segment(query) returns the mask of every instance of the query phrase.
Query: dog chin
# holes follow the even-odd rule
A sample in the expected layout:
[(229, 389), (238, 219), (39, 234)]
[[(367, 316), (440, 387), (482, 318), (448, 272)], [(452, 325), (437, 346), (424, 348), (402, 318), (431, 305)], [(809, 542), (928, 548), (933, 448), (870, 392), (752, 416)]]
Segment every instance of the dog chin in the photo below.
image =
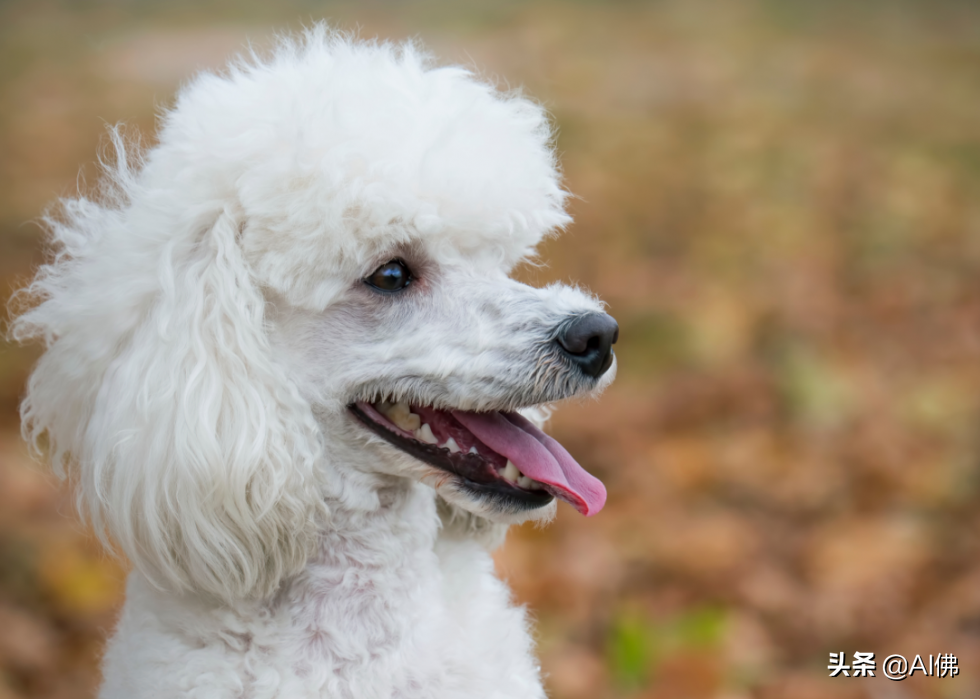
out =
[(433, 487), (440, 496), (451, 505), (496, 524), (517, 525), (531, 521), (544, 524), (553, 520), (557, 512), (557, 500), (553, 498), (545, 504), (535, 507), (529, 507), (526, 503), (513, 502), (474, 493), (461, 485), (436, 476), (431, 480), (427, 478), (422, 480)]

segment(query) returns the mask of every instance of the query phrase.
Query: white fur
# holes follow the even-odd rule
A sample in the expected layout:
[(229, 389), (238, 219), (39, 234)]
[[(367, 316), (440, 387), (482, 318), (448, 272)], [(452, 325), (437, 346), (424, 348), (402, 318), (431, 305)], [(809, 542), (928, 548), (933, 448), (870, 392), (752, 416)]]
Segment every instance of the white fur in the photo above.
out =
[[(556, 329), (566, 317), (602, 309), (597, 300), (566, 286), (532, 289), (506, 277), (543, 237), (568, 222), (544, 110), (518, 95), (500, 93), (460, 68), (435, 68), (415, 47), (358, 43), (317, 26), (297, 41), (284, 41), (273, 56), (195, 78), (164, 117), (158, 144), (139, 162), (114, 131), (115, 153), (101, 198), (66, 201), (62, 218), (50, 220), (54, 256), (27, 291), (34, 302), (13, 323), (15, 338), (43, 338), (47, 348), (31, 377), (22, 410), (25, 434), (37, 447), (45, 442), (58, 472), (72, 477), (83, 513), (133, 562), (126, 604), (105, 659), (104, 699), (182, 697), (310, 698), (315, 697), (542, 697), (543, 693), (523, 612), (494, 575), (488, 549), (500, 542), (508, 523), (552, 517), (554, 505), (529, 512), (512, 511), (461, 492), (450, 478), (376, 438), (349, 415), (348, 403), (385, 396), (462, 409), (523, 409), (605, 386), (614, 372), (595, 383), (570, 370), (552, 354)], [(405, 260), (419, 279), (399, 295), (381, 295), (360, 281), (393, 256)]]

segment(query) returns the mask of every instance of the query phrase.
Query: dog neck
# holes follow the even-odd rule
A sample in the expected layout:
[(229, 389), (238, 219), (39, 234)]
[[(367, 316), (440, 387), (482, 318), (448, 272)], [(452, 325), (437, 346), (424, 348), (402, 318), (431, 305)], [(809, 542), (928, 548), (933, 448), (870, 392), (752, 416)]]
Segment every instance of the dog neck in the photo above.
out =
[(321, 535), (320, 543), (304, 571), (286, 584), (277, 597), (275, 606), (288, 612), (291, 626), (303, 630), (298, 653), (312, 669), (327, 660), (333, 665), (359, 662), (366, 648), (375, 656), (396, 654), (421, 631), (441, 598), (441, 573), (434, 547), (439, 528), (434, 491), (423, 485), (398, 478), (377, 489), (373, 498), (356, 498), (352, 507), (350, 498), (327, 501), (331, 511), (329, 526)]
[(370, 487), (353, 497), (351, 483), (342, 497), (327, 498), (330, 515), (329, 522), (321, 534), (319, 547), (311, 557), (307, 569), (334, 566), (342, 569), (363, 570), (389, 568), (403, 558), (416, 555), (421, 551), (432, 551), (440, 524), (436, 510), (434, 490), (422, 484), (398, 477), (372, 477)]

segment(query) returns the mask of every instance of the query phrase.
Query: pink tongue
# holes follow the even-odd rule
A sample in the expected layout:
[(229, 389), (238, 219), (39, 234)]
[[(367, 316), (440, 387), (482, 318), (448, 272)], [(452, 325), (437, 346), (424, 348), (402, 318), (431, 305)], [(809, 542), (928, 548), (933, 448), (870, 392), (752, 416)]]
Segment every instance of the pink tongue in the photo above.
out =
[(453, 416), (482, 442), (495, 451), (511, 460), (523, 474), (550, 487), (556, 496), (566, 501), (584, 515), (590, 516), (602, 509), (606, 499), (606, 492), (602, 483), (583, 469), (558, 442), (545, 434), (524, 417), (516, 413), (503, 413), (499, 412), (483, 413), (453, 411)]

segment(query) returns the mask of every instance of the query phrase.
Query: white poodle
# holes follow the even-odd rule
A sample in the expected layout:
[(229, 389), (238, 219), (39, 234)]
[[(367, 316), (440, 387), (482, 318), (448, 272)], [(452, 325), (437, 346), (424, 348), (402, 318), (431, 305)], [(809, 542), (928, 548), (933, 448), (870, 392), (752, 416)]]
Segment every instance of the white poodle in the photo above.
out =
[(318, 26), (274, 52), (192, 80), (163, 118), (158, 141), (138, 163), (114, 133), (117, 153), (99, 201), (72, 199), (51, 226), (54, 254), (28, 290), (33, 302), (13, 323), (14, 336), (46, 342), (22, 407), (25, 433), (74, 482), (83, 512), (133, 563), (123, 612), (104, 659), (103, 699), (514, 698), (544, 697), (525, 614), (494, 574), (490, 553), (510, 523), (553, 517), (557, 497), (589, 516), (605, 504), (605, 488), (534, 424), (548, 402), (599, 391), (612, 380), (617, 327), (596, 299), (566, 286), (533, 289), (507, 277), (545, 236), (568, 223), (547, 117), (541, 107), (515, 94), (502, 94), (459, 67), (434, 67), (414, 48), (355, 42)]

